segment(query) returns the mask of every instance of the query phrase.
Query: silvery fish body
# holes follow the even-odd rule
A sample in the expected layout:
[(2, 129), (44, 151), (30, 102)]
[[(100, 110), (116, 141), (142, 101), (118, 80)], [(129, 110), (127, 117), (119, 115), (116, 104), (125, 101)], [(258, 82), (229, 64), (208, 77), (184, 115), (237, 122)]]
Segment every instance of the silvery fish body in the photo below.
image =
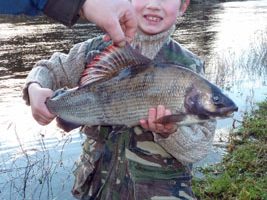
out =
[(72, 89), (61, 89), (55, 92), (54, 96), (46, 102), (48, 109), (62, 119), (68, 122), (81, 125), (125, 125), (130, 127), (139, 124), (139, 120), (147, 118), (149, 108), (162, 105), (171, 110), (173, 114), (162, 118), (158, 122), (162, 123), (175, 122), (182, 124), (186, 124), (188, 119), (192, 120), (192, 116), (198, 121), (219, 117), (226, 117), (238, 109), (233, 101), (223, 94), (219, 88), (201, 76), (188, 69), (176, 65), (164, 63), (155, 63), (139, 54), (128, 45), (123, 49), (114, 47), (106, 53), (101, 55), (90, 64), (85, 70), (79, 87)]

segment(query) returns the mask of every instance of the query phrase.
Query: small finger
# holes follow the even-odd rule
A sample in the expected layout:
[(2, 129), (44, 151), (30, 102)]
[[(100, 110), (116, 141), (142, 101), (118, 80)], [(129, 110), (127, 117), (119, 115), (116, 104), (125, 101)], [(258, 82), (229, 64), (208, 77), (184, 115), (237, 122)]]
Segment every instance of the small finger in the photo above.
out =
[(104, 42), (107, 42), (111, 40), (110, 36), (107, 34), (105, 34), (103, 38)]
[(140, 119), (140, 123), (141, 127), (145, 129), (146, 130), (150, 129), (149, 128), (147, 120), (142, 119), (141, 121)]
[(165, 111), (165, 115), (171, 115), (172, 114), (170, 109), (166, 109)]
[[(162, 105), (158, 105), (157, 108), (157, 114), (156, 119), (158, 119), (164, 116), (165, 116), (165, 107)], [(164, 125), (159, 123), (157, 123), (155, 124), (157, 132), (162, 132), (164, 129)]]
[(49, 122), (45, 121), (40, 120), (36, 122), (39, 122), (37, 123), (43, 126), (47, 125), (48, 123)]
[(38, 124), (42, 125), (46, 125), (50, 123), (50, 120), (47, 119), (41, 116), (38, 116), (36, 120), (38, 123)]
[(50, 110), (46, 109), (45, 108), (43, 115), (44, 115), (46, 119), (51, 120), (53, 120), (55, 117), (55, 115), (48, 111)]
[(157, 111), (155, 108), (150, 108), (148, 112), (148, 124), (149, 128), (151, 131), (155, 131), (156, 129), (156, 124), (154, 123), (156, 119)]
[(165, 107), (162, 105), (158, 105), (157, 108), (157, 119), (161, 118), (161, 117), (165, 116)]

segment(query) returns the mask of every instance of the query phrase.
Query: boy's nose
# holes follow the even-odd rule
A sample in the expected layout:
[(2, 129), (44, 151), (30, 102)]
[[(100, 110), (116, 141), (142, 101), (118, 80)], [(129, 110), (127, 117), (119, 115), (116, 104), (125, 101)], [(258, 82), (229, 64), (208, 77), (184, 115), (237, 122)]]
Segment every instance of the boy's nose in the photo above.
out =
[(161, 0), (150, 0), (146, 2), (148, 3), (147, 4), (146, 7), (152, 9), (159, 9), (161, 5)]

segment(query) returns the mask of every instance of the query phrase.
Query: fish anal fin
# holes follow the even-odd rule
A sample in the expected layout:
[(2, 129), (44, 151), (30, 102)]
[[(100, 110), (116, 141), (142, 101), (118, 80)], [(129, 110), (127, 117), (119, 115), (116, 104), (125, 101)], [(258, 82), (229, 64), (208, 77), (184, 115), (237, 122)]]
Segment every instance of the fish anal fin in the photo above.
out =
[(184, 120), (186, 116), (185, 114), (181, 113), (177, 114), (173, 114), (164, 116), (154, 121), (154, 123), (166, 124), (173, 123), (178, 123)]
[(120, 71), (124, 69), (132, 66), (143, 65), (150, 63), (151, 61), (150, 59), (142, 55), (136, 50), (131, 47), (128, 42), (124, 47), (119, 47), (111, 45), (106, 48), (101, 52), (94, 57), (91, 62), (87, 64), (80, 78), (79, 85), (82, 86), (89, 84), (96, 81), (104, 81), (116, 76)]

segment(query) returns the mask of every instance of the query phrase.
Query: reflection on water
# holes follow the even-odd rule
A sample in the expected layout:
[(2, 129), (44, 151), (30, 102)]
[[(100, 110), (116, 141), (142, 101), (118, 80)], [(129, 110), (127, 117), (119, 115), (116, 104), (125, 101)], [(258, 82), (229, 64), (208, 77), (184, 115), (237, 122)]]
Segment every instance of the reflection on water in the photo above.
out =
[[(70, 190), (73, 179), (72, 173), (73, 165), (81, 150), (82, 137), (75, 131), (65, 136), (53, 123), (46, 127), (41, 127), (32, 119), (30, 110), (21, 99), (21, 92), (25, 76), (37, 60), (48, 58), (55, 51), (67, 52), (72, 45), (102, 33), (94, 25), (80, 23), (70, 29), (58, 24), (50, 23), (44, 16), (37, 19), (29, 19), (18, 17), (0, 17), (0, 110), (0, 128), (1, 132), (0, 139), (0, 172), (1, 176), (0, 187), (0, 199), (71, 199)], [(224, 89), (229, 96), (235, 100), (241, 110), (233, 118), (241, 120), (244, 112), (255, 106), (255, 102), (265, 99), (267, 94), (267, 20), (267, 0), (263, 1), (254, 1), (223, 3), (205, 7), (197, 5), (191, 6), (189, 11), (185, 16), (182, 22), (178, 25), (173, 37), (182, 44), (203, 58), (206, 63), (206, 73), (209, 79)], [(219, 140), (225, 140), (226, 131), (232, 124), (233, 119), (219, 120), (215, 143), (219, 144)], [(218, 162), (222, 149), (215, 146), (213, 152), (204, 160), (200, 164), (211, 162)]]
[(73, 44), (80, 42), (100, 34), (100, 32), (94, 25), (88, 24), (78, 24), (72, 30), (62, 25), (50, 23), (46, 18), (42, 17), (36, 19), (17, 17), (2, 17), (0, 20), (1, 35), (0, 36), (0, 44), (1, 48), (0, 53), (0, 63), (1, 61), (0, 71), (0, 75), (19, 76), (25, 73), (21, 73), (27, 71), (34, 65), (37, 60), (48, 58), (53, 52), (60, 51), (67, 52)]

